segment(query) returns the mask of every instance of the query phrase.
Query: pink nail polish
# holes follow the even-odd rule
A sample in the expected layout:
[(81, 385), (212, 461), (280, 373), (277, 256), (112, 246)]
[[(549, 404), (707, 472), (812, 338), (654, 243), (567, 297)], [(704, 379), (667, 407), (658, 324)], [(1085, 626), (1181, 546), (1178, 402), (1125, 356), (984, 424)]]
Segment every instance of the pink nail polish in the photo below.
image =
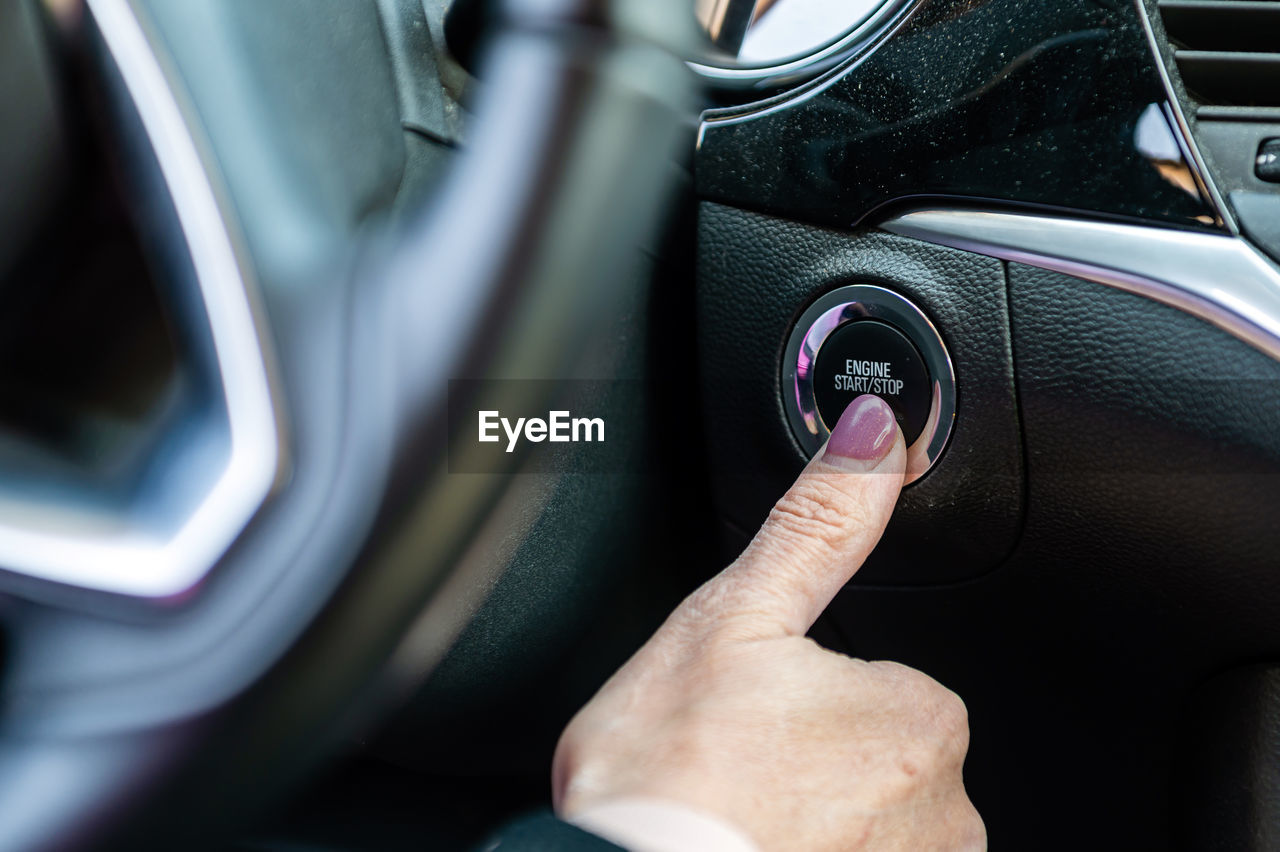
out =
[(894, 444), (898, 431), (894, 414), (889, 405), (879, 397), (872, 395), (862, 395), (853, 400), (846, 408), (832, 432), (825, 453), (829, 455), (866, 462), (878, 462), (888, 454)]

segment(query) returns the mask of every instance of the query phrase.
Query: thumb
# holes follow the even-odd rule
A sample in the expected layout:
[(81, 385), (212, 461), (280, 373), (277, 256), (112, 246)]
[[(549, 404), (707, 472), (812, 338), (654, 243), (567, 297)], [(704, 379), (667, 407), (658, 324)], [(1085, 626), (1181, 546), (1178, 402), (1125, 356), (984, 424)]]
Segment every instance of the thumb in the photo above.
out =
[(843, 413), (824, 449), (814, 457), (788, 492), (779, 501), (747, 549), (730, 567), (709, 582), (688, 601), (698, 619), (731, 624), (755, 638), (805, 634), (836, 594), (858, 570), (882, 536), (903, 484), (906, 455), (903, 438), (891, 408), (877, 396), (863, 395), (852, 401)]

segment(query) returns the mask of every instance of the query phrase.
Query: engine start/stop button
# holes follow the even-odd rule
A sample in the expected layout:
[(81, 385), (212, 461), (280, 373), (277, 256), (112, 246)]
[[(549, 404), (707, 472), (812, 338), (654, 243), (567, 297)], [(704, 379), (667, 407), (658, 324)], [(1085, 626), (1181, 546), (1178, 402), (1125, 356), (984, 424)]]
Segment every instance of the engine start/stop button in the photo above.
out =
[(908, 446), (921, 435), (928, 418), (932, 396), (923, 359), (913, 343), (901, 332), (889, 325), (874, 319), (848, 322), (836, 329), (820, 347), (814, 365), (814, 389), (819, 416), (828, 431), (833, 428), (846, 407), (855, 398), (864, 394), (873, 394), (884, 399), (893, 409)]
[(784, 356), (782, 383), (785, 408), (798, 442), (809, 455), (817, 453), (847, 405), (861, 394), (875, 394), (889, 403), (897, 418), (908, 448), (908, 482), (916, 480), (931, 468), (944, 451), (955, 417), (955, 378), (950, 358), (938, 330), (921, 310), (901, 295), (876, 285), (849, 285), (825, 294), (804, 311), (792, 332)]

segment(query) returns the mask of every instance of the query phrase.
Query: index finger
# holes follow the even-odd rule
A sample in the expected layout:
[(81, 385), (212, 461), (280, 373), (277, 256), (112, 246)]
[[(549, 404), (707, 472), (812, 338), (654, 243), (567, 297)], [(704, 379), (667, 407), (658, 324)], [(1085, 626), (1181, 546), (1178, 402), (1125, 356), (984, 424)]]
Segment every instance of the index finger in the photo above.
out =
[(907, 451), (891, 407), (878, 397), (867, 395), (853, 400), (843, 413), (824, 449), (818, 453), (780, 500), (741, 557), (681, 605), (691, 611), (676, 615), (732, 625), (735, 631), (755, 638), (805, 634), (838, 592), (858, 570), (878, 542), (890, 518), (903, 483)]

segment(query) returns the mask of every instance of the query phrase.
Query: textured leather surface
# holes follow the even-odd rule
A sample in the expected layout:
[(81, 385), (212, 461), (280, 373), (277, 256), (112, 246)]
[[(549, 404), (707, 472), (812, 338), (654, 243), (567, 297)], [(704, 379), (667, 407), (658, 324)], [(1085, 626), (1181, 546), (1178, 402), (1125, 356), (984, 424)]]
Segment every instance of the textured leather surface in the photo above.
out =
[(910, 298), (935, 322), (949, 349), (958, 378), (957, 420), (950, 444), (934, 471), (906, 491), (880, 548), (859, 576), (859, 581), (895, 585), (955, 581), (992, 569), (1014, 547), (1022, 511), (1022, 460), (1014, 392), (1004, 272), (1000, 261), (879, 232), (848, 233), (805, 225), (705, 202), (700, 207), (698, 274), (698, 362), (704, 407), (702, 411), (719, 510), (731, 526), (744, 533), (756, 528), (805, 463), (782, 410), (781, 372), (783, 348), (799, 314), (822, 293), (855, 281), (879, 284)]
[(980, 581), (948, 589), (910, 591), (848, 590), (831, 610), (853, 653), (870, 658), (894, 658), (922, 669), (959, 693), (969, 706), (973, 740), (965, 776), (975, 803), (988, 823), (992, 848), (1164, 848), (1189, 840), (1181, 825), (1192, 817), (1211, 819), (1217, 803), (1195, 801), (1196, 814), (1172, 811), (1173, 779), (1188, 758), (1188, 743), (1178, 727), (1182, 706), (1197, 685), (1216, 672), (1247, 662), (1280, 656), (1280, 365), (1210, 325), (1169, 307), (1077, 279), (1010, 264), (1010, 299), (1028, 470), (1028, 507), (1024, 534), (1008, 563)]

